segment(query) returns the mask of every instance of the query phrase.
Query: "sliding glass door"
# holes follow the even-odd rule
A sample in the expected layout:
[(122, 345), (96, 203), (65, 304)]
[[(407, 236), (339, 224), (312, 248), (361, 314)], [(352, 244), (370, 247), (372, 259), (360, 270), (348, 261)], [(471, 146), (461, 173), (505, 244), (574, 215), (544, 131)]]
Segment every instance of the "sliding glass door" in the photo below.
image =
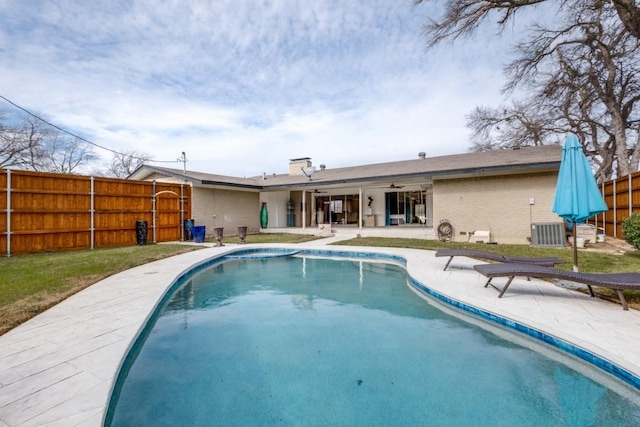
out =
[(408, 191), (395, 191), (385, 193), (385, 225), (390, 226), (413, 224), (420, 224), (429, 227), (433, 227), (432, 212), (432, 196), (431, 187), (423, 189)]
[(330, 196), (320, 196), (316, 197), (316, 212), (317, 224), (327, 224), (329, 223), (337, 225), (357, 225), (359, 220), (359, 195), (332, 195)]

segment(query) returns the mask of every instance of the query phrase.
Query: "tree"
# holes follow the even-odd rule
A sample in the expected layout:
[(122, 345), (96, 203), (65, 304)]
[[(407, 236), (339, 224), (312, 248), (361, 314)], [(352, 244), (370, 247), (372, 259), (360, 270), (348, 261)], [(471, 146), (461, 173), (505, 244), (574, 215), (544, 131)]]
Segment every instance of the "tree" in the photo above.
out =
[(510, 77), (508, 90), (523, 84), (532, 91), (541, 114), (554, 123), (554, 128), (564, 132), (572, 132), (578, 134), (584, 144), (585, 152), (597, 167), (597, 176), (607, 180), (613, 175), (622, 176), (637, 170), (640, 157), (640, 147), (637, 143), (638, 133), (638, 121), (637, 104), (640, 99), (640, 68), (640, 41), (619, 26), (612, 18), (614, 14), (612, 7), (597, 9), (586, 8), (581, 11), (575, 11), (563, 28), (553, 30), (537, 27), (526, 41), (519, 44), (520, 57), (507, 67), (507, 73)]
[(6, 119), (0, 125), (0, 166), (5, 167), (12, 166), (23, 169), (46, 172), (73, 173), (97, 159), (92, 146), (88, 143), (76, 137), (70, 137), (37, 117), (27, 114), (14, 118), (9, 125)]
[(43, 145), (42, 150), (42, 166), (44, 171), (59, 173), (76, 173), (80, 169), (88, 166), (94, 161), (98, 159), (91, 145), (76, 137), (71, 137), (63, 135), (59, 132), (51, 132), (49, 136)]
[(114, 177), (125, 178), (132, 174), (137, 168), (141, 166), (153, 158), (150, 154), (133, 150), (126, 150), (121, 153), (114, 153), (110, 163), (107, 168), (107, 174)]
[(0, 166), (5, 167), (11, 166), (29, 169), (31, 165), (40, 165), (42, 158), (42, 145), (47, 136), (47, 129), (41, 122), (29, 116), (20, 116), (12, 125), (4, 124), (0, 124)]
[[(468, 36), (474, 33), (478, 26), (492, 14), (498, 14), (498, 23), (502, 28), (513, 19), (518, 11), (526, 7), (552, 2), (548, 0), (444, 0), (445, 11), (443, 17), (439, 20), (433, 20), (426, 28), (427, 37), (431, 40), (428, 43), (432, 46), (446, 39), (455, 39), (462, 36)], [(635, 0), (556, 0), (557, 8), (567, 10), (577, 10), (587, 5), (596, 11), (610, 4), (614, 6), (618, 18), (624, 27), (625, 31), (634, 37), (640, 40), (640, 6), (636, 4)], [(440, 0), (414, 0), (415, 4), (428, 3), (438, 3)]]
[(22, 159), (21, 155), (24, 149), (22, 142), (21, 136), (15, 129), (7, 127), (0, 122), (0, 167), (20, 166), (22, 163)]
[(514, 102), (511, 106), (494, 108), (485, 106), (477, 107), (467, 116), (467, 127), (473, 130), (473, 134), (471, 138), (472, 151), (489, 151), (504, 147), (511, 148), (535, 145), (546, 145), (558, 142), (553, 118), (543, 112), (542, 106), (534, 102), (535, 98), (524, 101)]
[[(565, 8), (564, 21), (558, 28), (549, 28), (539, 24), (532, 26), (526, 37), (516, 45), (517, 58), (506, 67), (508, 81), (505, 87), (505, 94), (512, 94), (523, 87), (530, 95), (508, 107), (491, 108), (478, 106), (467, 118), (467, 125), (474, 131), (472, 150), (484, 150), (504, 146), (538, 145), (554, 142), (554, 134), (573, 132), (583, 141), (585, 154), (589, 156), (600, 179), (608, 179), (615, 175), (624, 175), (637, 170), (640, 157), (637, 104), (640, 94), (639, 68), (640, 58), (640, 40), (620, 25), (617, 11), (610, 2), (561, 2), (559, 8)], [(432, 45), (447, 38), (455, 38), (472, 32), (482, 19), (499, 4), (507, 9), (498, 11), (501, 15), (500, 25), (504, 25), (520, 7), (542, 2), (538, 1), (467, 1), (448, 3), (444, 20), (431, 26), (433, 37), (430, 41)], [(459, 21), (450, 21), (457, 16)]]
[(625, 28), (630, 34), (636, 38), (640, 38), (640, 6), (637, 5), (635, 0), (611, 0)]
[[(14, 167), (28, 170), (59, 173), (77, 173), (81, 171), (99, 176), (111, 176), (123, 178), (127, 177), (143, 164), (151, 160), (151, 155), (133, 150), (126, 150), (122, 152), (116, 152), (92, 143), (61, 128), (51, 123), (40, 115), (36, 115), (19, 107), (25, 114), (12, 116), (9, 112), (0, 111), (0, 167)], [(101, 167), (97, 165), (98, 156), (95, 152), (94, 146), (113, 152), (110, 163)]]

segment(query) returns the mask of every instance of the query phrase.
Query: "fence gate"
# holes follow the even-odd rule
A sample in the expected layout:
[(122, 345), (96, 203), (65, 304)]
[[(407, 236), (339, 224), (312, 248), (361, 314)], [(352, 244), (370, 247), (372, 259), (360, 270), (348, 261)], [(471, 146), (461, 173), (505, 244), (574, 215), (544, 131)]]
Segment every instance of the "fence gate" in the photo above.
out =
[(178, 241), (184, 239), (183, 220), (191, 216), (191, 186), (184, 184), (162, 183), (121, 179), (12, 170), (0, 170), (0, 249), (7, 255), (40, 252), (131, 245), (137, 244), (136, 233), (136, 221), (147, 221), (151, 226), (149, 231), (153, 242)]

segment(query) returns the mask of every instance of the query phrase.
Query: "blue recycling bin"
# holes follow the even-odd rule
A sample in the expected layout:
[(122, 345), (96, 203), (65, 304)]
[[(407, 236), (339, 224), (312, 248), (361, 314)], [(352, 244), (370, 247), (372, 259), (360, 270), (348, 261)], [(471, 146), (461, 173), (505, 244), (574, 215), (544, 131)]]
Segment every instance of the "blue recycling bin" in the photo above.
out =
[(194, 226), (193, 229), (193, 234), (194, 242), (197, 243), (203, 243), (205, 238), (206, 230), (206, 226)]

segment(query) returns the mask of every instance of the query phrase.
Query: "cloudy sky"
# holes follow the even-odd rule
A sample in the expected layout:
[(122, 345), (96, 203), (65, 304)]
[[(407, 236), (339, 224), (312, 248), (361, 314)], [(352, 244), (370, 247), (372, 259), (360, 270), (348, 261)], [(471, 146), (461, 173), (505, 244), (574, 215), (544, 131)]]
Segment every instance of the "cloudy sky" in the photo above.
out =
[[(119, 0), (0, 0), (0, 95), (96, 143), (117, 151), (131, 149), (151, 154), (154, 160), (173, 161), (186, 151), (188, 169), (234, 176), (287, 172), (290, 158), (311, 157), (314, 164), (336, 167), (416, 158), (421, 150), (432, 156), (466, 152), (470, 144), (464, 117), (476, 106), (501, 104), (502, 68), (514, 29), (497, 38), (491, 25), (473, 38), (427, 51), (422, 26), (439, 10), (433, 5), (414, 6), (412, 0), (173, 0), (141, 1)], [(0, 109), (9, 110), (13, 107), (0, 99)], [(160, 166), (183, 167), (178, 163), (155, 163)], [(107, 160), (111, 153), (96, 149)]]

